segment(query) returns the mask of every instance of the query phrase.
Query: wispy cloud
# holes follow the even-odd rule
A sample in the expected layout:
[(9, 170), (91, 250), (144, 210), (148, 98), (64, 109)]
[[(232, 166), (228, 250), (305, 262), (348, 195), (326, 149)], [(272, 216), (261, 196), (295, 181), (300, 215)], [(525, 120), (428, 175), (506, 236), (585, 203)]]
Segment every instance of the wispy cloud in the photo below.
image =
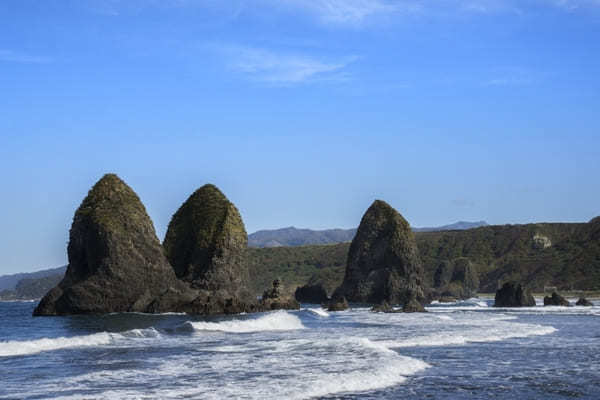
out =
[(347, 57), (337, 61), (326, 60), (303, 54), (279, 52), (262, 48), (239, 46), (220, 46), (220, 50), (226, 57), (229, 68), (240, 73), (253, 80), (279, 85), (291, 85), (317, 81), (339, 81), (347, 79), (348, 75), (345, 70), (347, 66), (356, 60), (356, 56)]
[(483, 82), (483, 86), (494, 86), (498, 87), (503, 86), (526, 86), (535, 83), (536, 79), (533, 73), (527, 69), (519, 68), (499, 68), (492, 72), (493, 77)]
[(47, 63), (53, 61), (47, 57), (36, 56), (4, 49), (0, 49), (0, 62), (11, 62), (15, 63), (36, 64), (40, 64)]
[(377, 16), (395, 14), (401, 11), (409, 11), (419, 9), (420, 7), (417, 2), (412, 2), (400, 1), (393, 3), (383, 0), (277, 0), (288, 6), (298, 9), (302, 9), (316, 16), (322, 21), (327, 23), (348, 24), (357, 24), (362, 23), (366, 18)]

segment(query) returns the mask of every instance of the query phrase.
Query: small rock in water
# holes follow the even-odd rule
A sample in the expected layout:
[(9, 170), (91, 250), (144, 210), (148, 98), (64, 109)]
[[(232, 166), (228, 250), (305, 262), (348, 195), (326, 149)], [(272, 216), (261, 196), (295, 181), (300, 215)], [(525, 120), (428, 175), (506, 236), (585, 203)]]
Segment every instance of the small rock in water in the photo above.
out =
[(534, 306), (536, 305), (535, 300), (529, 290), (523, 287), (520, 283), (514, 282), (506, 282), (496, 293), (494, 307), (521, 307)]
[(349, 308), (349, 305), (345, 296), (335, 296), (334, 294), (334, 296), (330, 303), (329, 302), (328, 311), (343, 311)]
[(553, 292), (551, 296), (545, 296), (544, 299), (544, 306), (570, 306), (570, 304), (568, 300), (567, 300), (562, 296), (555, 292)]
[(576, 303), (577, 306), (593, 306), (593, 303), (585, 298), (584, 297), (580, 297)]

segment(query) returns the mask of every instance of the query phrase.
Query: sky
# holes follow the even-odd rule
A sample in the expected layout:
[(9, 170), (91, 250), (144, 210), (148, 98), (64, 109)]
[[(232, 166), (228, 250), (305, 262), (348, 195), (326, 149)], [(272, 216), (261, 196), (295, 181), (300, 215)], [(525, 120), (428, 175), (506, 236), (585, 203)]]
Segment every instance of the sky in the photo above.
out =
[(206, 182), (216, 184), (240, 210), (248, 232), (291, 226), (316, 229), (356, 227), (372, 200), (383, 199), (397, 209), (414, 227), (437, 226), (461, 220), (484, 220), (491, 224), (543, 222), (584, 222), (600, 214), (600, 0), (4, 0), (0, 2), (0, 202), (0, 274), (30, 271), (67, 264), (66, 245), (73, 214), (93, 184), (106, 173), (115, 172), (139, 194), (162, 241), (170, 218), (191, 193)]

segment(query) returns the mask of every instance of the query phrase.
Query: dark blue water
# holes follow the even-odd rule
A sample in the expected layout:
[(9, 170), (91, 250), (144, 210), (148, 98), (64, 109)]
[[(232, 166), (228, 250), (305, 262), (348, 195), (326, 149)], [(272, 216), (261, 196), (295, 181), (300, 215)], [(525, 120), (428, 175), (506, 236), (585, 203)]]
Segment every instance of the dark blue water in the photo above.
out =
[(35, 303), (0, 303), (0, 399), (220, 399), (307, 398), (380, 399), (384, 398), (435, 399), (600, 399), (600, 307), (536, 307), (520, 309), (493, 309), (486, 301), (475, 300), (446, 306), (432, 305), (427, 314), (375, 314), (360, 308), (338, 313), (327, 313), (315, 306), (292, 312), (278, 312), (207, 319), (182, 315), (114, 314), (110, 315), (39, 318), (30, 317)]

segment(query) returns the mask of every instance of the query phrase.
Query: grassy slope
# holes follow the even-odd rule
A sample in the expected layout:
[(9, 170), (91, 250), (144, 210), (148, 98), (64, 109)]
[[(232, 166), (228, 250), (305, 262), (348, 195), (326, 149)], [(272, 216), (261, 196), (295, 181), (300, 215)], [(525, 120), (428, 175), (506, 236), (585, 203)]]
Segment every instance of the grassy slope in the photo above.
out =
[[(600, 290), (600, 239), (591, 224), (542, 223), (536, 224), (490, 226), (461, 231), (431, 232), (420, 232), (415, 234), (420, 253), (424, 264), (427, 283), (431, 286), (435, 270), (441, 261), (467, 257), (475, 264), (480, 276), (480, 291), (492, 293), (496, 290), (498, 283), (511, 279), (522, 280), (536, 291), (542, 291), (545, 286), (555, 286), (562, 290)], [(333, 245), (250, 249), (249, 254), (251, 274), (257, 278), (253, 284), (257, 293), (268, 285), (274, 278), (279, 277), (290, 290), (307, 282), (314, 273), (323, 278), (330, 291), (342, 281), (349, 243), (341, 243)], [(534, 241), (536, 235), (548, 238), (553, 245), (545, 249)]]

